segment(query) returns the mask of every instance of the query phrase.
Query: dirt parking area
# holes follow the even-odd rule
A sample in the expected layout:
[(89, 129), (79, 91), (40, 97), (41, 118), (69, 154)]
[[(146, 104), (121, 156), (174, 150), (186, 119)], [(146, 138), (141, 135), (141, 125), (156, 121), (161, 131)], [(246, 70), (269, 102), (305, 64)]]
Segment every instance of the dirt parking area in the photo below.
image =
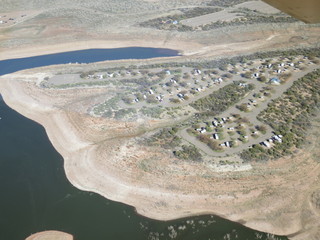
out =
[(4, 13), (0, 13), (0, 28), (4, 28), (9, 27), (14, 25), (25, 21), (39, 14), (42, 11), (14, 11), (16, 12)]

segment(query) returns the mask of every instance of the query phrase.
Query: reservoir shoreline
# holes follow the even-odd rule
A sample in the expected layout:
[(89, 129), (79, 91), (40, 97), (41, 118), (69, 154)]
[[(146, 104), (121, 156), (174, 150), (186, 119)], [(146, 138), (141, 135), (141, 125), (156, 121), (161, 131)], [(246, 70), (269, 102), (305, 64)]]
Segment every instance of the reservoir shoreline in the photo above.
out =
[[(207, 214), (211, 213), (236, 222), (243, 223), (247, 226), (264, 231), (281, 235), (285, 235), (296, 230), (282, 228), (276, 229), (271, 225), (266, 222), (246, 222), (241, 219), (246, 219), (245, 215), (231, 214), (225, 214), (230, 206), (208, 207), (216, 204), (208, 203), (206, 199), (213, 196), (200, 194), (174, 194), (163, 189), (151, 189), (128, 182), (119, 175), (115, 174), (115, 169), (109, 169), (109, 166), (101, 166), (101, 158), (97, 154), (96, 147), (91, 142), (87, 140), (83, 133), (79, 130), (79, 126), (75, 126), (73, 116), (52, 106), (49, 100), (41, 101), (30, 96), (27, 92), (31, 91), (33, 96), (38, 95), (33, 92), (35, 90), (30, 82), (38, 82), (37, 75), (31, 72), (37, 72), (37, 70), (28, 70), (31, 74), (24, 75), (12, 74), (2, 77), (6, 79), (0, 80), (1, 92), (5, 101), (8, 105), (22, 114), (44, 126), (50, 140), (59, 153), (64, 157), (64, 166), (67, 177), (73, 185), (82, 190), (95, 192), (109, 199), (125, 203), (135, 207), (138, 213), (147, 217), (160, 220), (170, 220), (189, 216)], [(160, 200), (176, 203), (184, 204), (182, 210), (175, 209), (175, 205), (168, 207), (155, 208), (153, 204)], [(219, 195), (219, 199), (215, 200), (217, 203), (223, 201)], [(193, 202), (197, 202), (200, 207), (194, 207)], [(119, 147), (119, 143), (115, 141), (115, 147)], [(21, 79), (18, 82), (15, 78)], [(108, 158), (112, 158), (111, 154)]]
[[(214, 196), (207, 194), (191, 194), (177, 193), (156, 187), (152, 189), (127, 179), (111, 160), (118, 149), (123, 149), (123, 142), (109, 140), (109, 152), (103, 154), (98, 147), (94, 145), (92, 139), (87, 138), (85, 130), (75, 123), (78, 118), (89, 122), (93, 125), (97, 124), (114, 125), (115, 123), (88, 117), (75, 113), (69, 113), (54, 106), (51, 97), (45, 96), (44, 91), (37, 88), (36, 84), (41, 78), (36, 69), (25, 72), (10, 74), (0, 78), (1, 93), (6, 103), (21, 114), (41, 124), (45, 128), (50, 140), (59, 153), (64, 157), (64, 166), (67, 177), (74, 186), (82, 190), (95, 192), (109, 199), (134, 206), (139, 214), (155, 219), (167, 220), (202, 214), (213, 214), (237, 222), (254, 229), (281, 235), (286, 235), (298, 232), (300, 227), (299, 221), (292, 219), (286, 228), (264, 220), (256, 221), (257, 214), (256, 209), (242, 213), (236, 212), (237, 205), (226, 196)], [(253, 192), (239, 200), (248, 201), (258, 193)], [(173, 203), (169, 206), (158, 206), (154, 204), (160, 201)], [(226, 187), (236, 183), (220, 183)], [(176, 208), (177, 203), (182, 208)], [(102, 164), (102, 160), (107, 162)]]

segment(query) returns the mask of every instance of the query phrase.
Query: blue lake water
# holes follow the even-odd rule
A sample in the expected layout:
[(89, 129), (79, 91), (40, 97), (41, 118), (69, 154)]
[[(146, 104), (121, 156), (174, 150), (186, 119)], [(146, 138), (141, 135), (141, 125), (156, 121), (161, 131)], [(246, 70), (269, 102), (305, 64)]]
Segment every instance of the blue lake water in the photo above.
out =
[[(137, 214), (133, 208), (124, 204), (108, 200), (95, 193), (81, 191), (71, 185), (65, 175), (63, 167), (63, 158), (53, 147), (49, 140), (43, 127), (19, 114), (7, 106), (0, 97), (0, 187), (1, 191), (0, 204), (0, 240), (21, 240), (33, 233), (46, 230), (60, 230), (74, 235), (76, 240), (165, 240), (169, 239), (188, 240), (219, 240), (225, 239), (240, 240), (269, 239), (269, 235), (245, 227), (241, 225), (212, 215), (198, 216), (170, 221), (158, 221), (146, 218)], [(32, 58), (32, 64), (27, 62), (31, 58), (19, 59), (18, 66), (12, 66), (9, 61), (0, 61), (0, 75), (19, 70), (24, 66), (28, 68), (42, 65), (45, 57), (47, 65), (52, 62), (49, 55)], [(63, 62), (53, 62), (57, 64), (69, 62), (82, 62), (83, 59), (72, 59), (61, 53), (60, 56)], [(97, 50), (89, 50), (86, 52), (92, 62), (106, 60), (92, 57)], [(135, 48), (135, 55), (127, 55), (127, 58), (140, 58), (141, 49)], [(280, 236), (275, 239), (288, 239)], [(156, 53), (154, 57), (164, 56)], [(120, 54), (124, 54), (122, 48)]]
[(82, 50), (66, 52), (44, 55), (37, 56), (24, 58), (20, 58), (4, 60), (0, 61), (0, 75), (11, 73), (21, 70), (45, 66), (59, 64), (76, 63), (88, 63), (104, 61), (109, 60), (132, 59), (145, 59), (159, 57), (167, 57), (178, 56), (179, 52), (175, 50), (159, 48), (152, 48), (132, 47), (127, 48), (105, 49), (94, 49)]

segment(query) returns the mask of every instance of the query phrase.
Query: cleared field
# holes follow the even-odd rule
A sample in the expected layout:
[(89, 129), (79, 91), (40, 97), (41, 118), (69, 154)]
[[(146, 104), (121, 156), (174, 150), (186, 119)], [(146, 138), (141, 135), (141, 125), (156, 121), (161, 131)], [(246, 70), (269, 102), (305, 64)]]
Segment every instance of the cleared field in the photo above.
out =
[(235, 8), (247, 8), (251, 10), (256, 10), (262, 12), (262, 13), (271, 14), (279, 13), (280, 11), (277, 9), (261, 1), (251, 1), (243, 3), (242, 3), (235, 6)]
[(182, 24), (193, 27), (199, 26), (211, 23), (211, 22), (222, 21), (231, 21), (239, 17), (239, 14), (237, 13), (230, 13), (229, 10), (222, 10), (222, 11), (214, 13), (204, 15), (197, 17), (192, 18), (181, 21)]

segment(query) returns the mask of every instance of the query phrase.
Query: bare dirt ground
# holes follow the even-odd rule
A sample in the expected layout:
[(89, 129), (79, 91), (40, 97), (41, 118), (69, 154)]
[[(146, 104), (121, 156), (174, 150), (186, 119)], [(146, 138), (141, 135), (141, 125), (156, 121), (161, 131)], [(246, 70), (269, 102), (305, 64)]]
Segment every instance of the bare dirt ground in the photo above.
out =
[[(310, 134), (310, 143), (304, 151), (298, 152), (293, 158), (284, 158), (279, 161), (257, 164), (245, 169), (250, 171), (224, 172), (203, 164), (179, 161), (161, 149), (139, 146), (136, 141), (145, 129), (152, 129), (160, 126), (163, 122), (140, 119), (137, 123), (117, 122), (91, 117), (86, 114), (87, 108), (100, 100), (98, 95), (108, 93), (108, 89), (99, 88), (64, 90), (46, 90), (38, 88), (36, 83), (47, 75), (64, 72), (90, 69), (101, 66), (106, 63), (101, 63), (93, 65), (41, 68), (0, 77), (0, 92), (8, 105), (22, 114), (38, 122), (44, 126), (52, 143), (64, 158), (67, 177), (78, 188), (99, 193), (107, 198), (135, 206), (139, 213), (157, 219), (168, 219), (204, 213), (213, 213), (241, 223), (253, 228), (271, 233), (288, 235), (297, 239), (317, 239), (320, 219), (319, 210), (311, 200), (312, 193), (319, 191), (320, 172), (319, 161), (319, 123), (314, 125), (314, 134)], [(193, 60), (198, 62), (205, 57), (212, 58), (248, 54), (263, 50), (273, 50), (294, 47), (309, 47), (319, 46), (320, 26), (300, 23), (284, 24), (263, 24), (225, 28), (203, 32), (171, 32), (137, 27), (138, 23), (155, 17), (180, 7), (190, 7), (200, 5), (203, 1), (136, 0), (116, 1), (98, 1), (82, 3), (75, 1), (69, 6), (62, 0), (53, 3), (46, 1), (30, 1), (23, 6), (16, 0), (0, 5), (0, 12), (18, 11), (24, 8), (41, 11), (38, 15), (25, 21), (0, 30), (0, 59), (5, 59), (89, 48), (107, 48), (136, 46), (173, 48), (181, 51), (185, 56), (174, 60), (179, 61)], [(133, 63), (172, 61), (163, 59), (141, 61), (116, 61), (107, 65), (129, 65)]]
[(15, 12), (0, 13), (0, 28), (5, 28), (12, 27), (13, 25), (21, 23), (36, 16), (36, 15), (40, 13), (40, 11), (13, 11)]
[(73, 239), (72, 235), (66, 233), (55, 231), (47, 231), (43, 232), (40, 232), (32, 235), (25, 239), (28, 240), (73, 240)]

